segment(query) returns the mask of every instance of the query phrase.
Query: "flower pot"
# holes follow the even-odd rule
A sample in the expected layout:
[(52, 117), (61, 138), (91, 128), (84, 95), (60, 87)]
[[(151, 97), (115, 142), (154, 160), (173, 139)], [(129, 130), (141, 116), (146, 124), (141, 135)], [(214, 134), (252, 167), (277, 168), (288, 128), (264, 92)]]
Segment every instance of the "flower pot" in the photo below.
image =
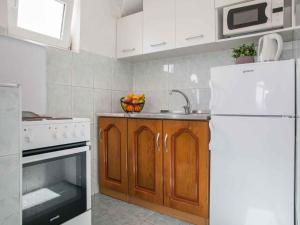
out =
[(235, 63), (237, 64), (241, 64), (252, 63), (254, 62), (254, 56), (242, 56), (240, 57), (235, 59)]

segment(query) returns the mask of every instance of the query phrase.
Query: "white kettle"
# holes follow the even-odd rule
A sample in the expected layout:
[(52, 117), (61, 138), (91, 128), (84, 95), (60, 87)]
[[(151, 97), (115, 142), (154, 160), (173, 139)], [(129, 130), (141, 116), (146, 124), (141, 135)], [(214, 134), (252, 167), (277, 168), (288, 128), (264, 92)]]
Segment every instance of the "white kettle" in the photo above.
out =
[(264, 36), (259, 39), (258, 50), (258, 61), (261, 62), (271, 61), (275, 61), (279, 60), (283, 50), (283, 41), (282, 36), (276, 33), (272, 33)]

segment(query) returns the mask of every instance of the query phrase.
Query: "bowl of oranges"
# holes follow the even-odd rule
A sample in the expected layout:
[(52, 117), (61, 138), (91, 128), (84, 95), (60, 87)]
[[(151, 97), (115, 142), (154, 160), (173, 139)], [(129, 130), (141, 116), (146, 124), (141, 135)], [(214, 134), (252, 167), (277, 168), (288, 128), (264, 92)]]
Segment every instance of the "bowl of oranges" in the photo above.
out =
[(121, 101), (120, 99), (122, 109), (127, 113), (131, 113), (140, 112), (142, 111), (145, 103), (145, 95), (143, 94), (136, 94), (130, 93), (132, 94), (129, 94), (125, 97), (121, 98)]

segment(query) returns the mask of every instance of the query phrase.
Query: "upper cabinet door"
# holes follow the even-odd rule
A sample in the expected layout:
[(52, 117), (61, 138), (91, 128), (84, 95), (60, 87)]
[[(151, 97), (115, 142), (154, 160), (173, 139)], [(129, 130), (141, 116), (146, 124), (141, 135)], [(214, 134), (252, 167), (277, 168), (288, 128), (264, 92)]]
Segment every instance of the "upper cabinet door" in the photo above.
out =
[(144, 53), (148, 53), (166, 50), (175, 48), (175, 0), (144, 0), (143, 5), (144, 3), (144, 38), (143, 47)]
[(201, 44), (215, 41), (215, 14), (214, 1), (210, 0), (176, 0), (176, 48)]
[(142, 13), (138, 13), (128, 16), (124, 17), (118, 20), (117, 27), (117, 57), (120, 58), (143, 54), (142, 53), (142, 46), (143, 32), (142, 28), (143, 18), (143, 13), (141, 12)]

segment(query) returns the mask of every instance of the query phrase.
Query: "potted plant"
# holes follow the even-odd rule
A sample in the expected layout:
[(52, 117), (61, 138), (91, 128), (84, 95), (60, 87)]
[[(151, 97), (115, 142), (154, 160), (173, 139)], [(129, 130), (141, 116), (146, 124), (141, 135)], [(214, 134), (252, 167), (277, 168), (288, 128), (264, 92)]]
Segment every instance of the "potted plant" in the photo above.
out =
[(250, 44), (243, 44), (238, 47), (233, 49), (233, 53), (232, 57), (235, 59), (235, 63), (237, 64), (252, 63), (254, 62), (254, 56), (256, 56), (256, 51), (254, 43)]

